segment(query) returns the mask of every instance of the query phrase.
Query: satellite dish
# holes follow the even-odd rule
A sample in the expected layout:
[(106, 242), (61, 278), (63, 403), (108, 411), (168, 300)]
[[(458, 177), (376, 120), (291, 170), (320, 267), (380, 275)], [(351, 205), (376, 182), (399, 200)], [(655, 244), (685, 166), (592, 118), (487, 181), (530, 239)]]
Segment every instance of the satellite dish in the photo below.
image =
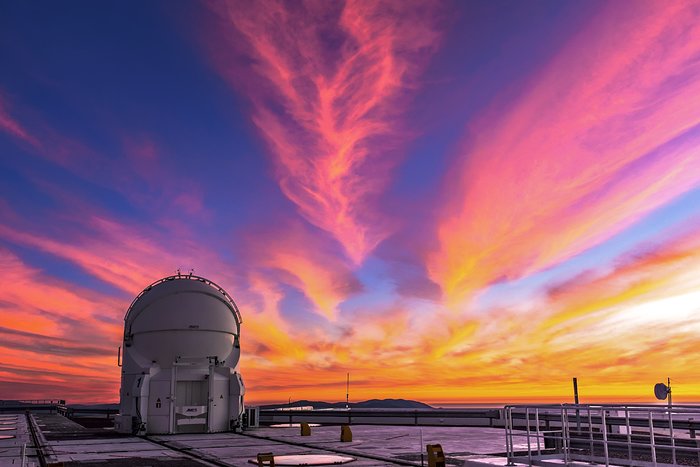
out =
[(655, 397), (659, 400), (665, 400), (670, 392), (670, 387), (663, 383), (657, 383), (654, 387), (654, 391)]

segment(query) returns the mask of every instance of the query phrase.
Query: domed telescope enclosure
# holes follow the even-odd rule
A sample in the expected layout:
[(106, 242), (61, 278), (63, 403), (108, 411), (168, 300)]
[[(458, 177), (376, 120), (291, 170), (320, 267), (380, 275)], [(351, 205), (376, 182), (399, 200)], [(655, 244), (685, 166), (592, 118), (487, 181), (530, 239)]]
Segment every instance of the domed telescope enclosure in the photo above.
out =
[(118, 432), (148, 434), (217, 432), (240, 429), (245, 389), (239, 372), (241, 315), (234, 301), (222, 288), (206, 278), (179, 274), (158, 280), (150, 285), (137, 296), (126, 313), (123, 343), (119, 364), (122, 369), (120, 396), (120, 413), (115, 420), (115, 427)]

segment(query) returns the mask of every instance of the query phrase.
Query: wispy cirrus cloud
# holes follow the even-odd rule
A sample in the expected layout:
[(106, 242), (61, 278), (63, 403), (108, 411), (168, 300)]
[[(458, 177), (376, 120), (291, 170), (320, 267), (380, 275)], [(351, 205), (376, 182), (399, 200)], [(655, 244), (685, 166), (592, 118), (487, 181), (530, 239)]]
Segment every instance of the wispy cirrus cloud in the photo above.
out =
[[(386, 1), (369, 3), (352, 1), (326, 2), (211, 3), (220, 20), (220, 38), (210, 48), (217, 68), (238, 88), (243, 88), (253, 104), (253, 121), (271, 149), (281, 189), (308, 221), (333, 235), (343, 246), (348, 257), (358, 264), (390, 231), (391, 225), (378, 211), (375, 203), (389, 175), (389, 169), (401, 158), (395, 149), (411, 134), (400, 114), (407, 108), (406, 102), (418, 84), (418, 74), (437, 45), (440, 36), (436, 24), (438, 6), (432, 2), (420, 4)], [(253, 74), (241, 73), (242, 53), (247, 55)], [(240, 43), (248, 43), (243, 50)]]
[(316, 311), (328, 319), (333, 320), (337, 317), (339, 304), (350, 296), (362, 290), (362, 285), (353, 273), (351, 265), (343, 257), (336, 244), (301, 222), (290, 219), (284, 220), (280, 219), (275, 226), (262, 229), (251, 229), (244, 238), (241, 249), (246, 262), (259, 272), (266, 271), (267, 276), (277, 284), (287, 284), (300, 290), (313, 304)]
[(10, 112), (10, 107), (0, 91), (0, 129), (13, 137), (17, 138), (26, 143), (29, 143), (31, 146), (38, 147), (40, 143)]
[(438, 227), (439, 246), (428, 259), (430, 277), (439, 284), (452, 307), (494, 281), (515, 279), (565, 260), (614, 235), (700, 183), (700, 161), (696, 150), (700, 137), (700, 61), (700, 31), (697, 8), (689, 4), (663, 5), (644, 1), (632, 13), (621, 5), (607, 4), (588, 26), (575, 34), (548, 65), (525, 82), (525, 88), (515, 101), (497, 103), (489, 114), (469, 127), (470, 135), (454, 165), (456, 174), (450, 181)]

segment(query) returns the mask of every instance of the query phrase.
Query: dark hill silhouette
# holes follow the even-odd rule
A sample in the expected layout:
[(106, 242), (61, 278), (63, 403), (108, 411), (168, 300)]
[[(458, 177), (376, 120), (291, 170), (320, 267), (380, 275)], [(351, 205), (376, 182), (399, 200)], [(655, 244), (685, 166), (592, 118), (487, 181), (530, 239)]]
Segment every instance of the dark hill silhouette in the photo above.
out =
[[(373, 399), (365, 401), (349, 403), (348, 407), (358, 409), (384, 409), (388, 408), (399, 409), (428, 409), (432, 408), (431, 406), (417, 401), (401, 399)], [(321, 401), (298, 400), (300, 401), (294, 401), (290, 404), (280, 404), (262, 405), (261, 408), (266, 409), (297, 407), (311, 406), (316, 409), (346, 408), (346, 402), (338, 402), (332, 403)]]

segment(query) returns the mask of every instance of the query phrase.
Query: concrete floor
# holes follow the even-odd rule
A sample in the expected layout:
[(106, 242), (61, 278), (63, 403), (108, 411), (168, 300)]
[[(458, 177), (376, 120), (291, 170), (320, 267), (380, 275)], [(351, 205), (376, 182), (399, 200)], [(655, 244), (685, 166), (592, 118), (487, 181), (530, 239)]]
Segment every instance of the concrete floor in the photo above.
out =
[[(36, 415), (37, 421), (46, 445), (45, 451), (50, 455), (49, 462), (63, 462), (66, 467), (113, 466), (134, 466), (173, 467), (202, 465), (188, 457), (188, 453), (231, 466), (249, 467), (258, 453), (271, 452), (277, 455), (312, 454), (335, 454), (348, 455), (357, 459), (346, 465), (361, 467), (372, 466), (421, 465), (421, 453), (427, 444), (441, 444), (447, 456), (448, 465), (505, 465), (505, 458), (492, 456), (505, 452), (505, 435), (503, 429), (481, 428), (434, 427), (358, 425), (351, 426), (353, 442), (340, 442), (340, 426), (312, 427), (311, 436), (301, 437), (299, 428), (261, 428), (250, 430), (243, 435), (231, 433), (163, 435), (151, 437), (156, 443), (140, 437), (118, 435), (110, 430), (84, 429), (73, 422), (57, 415)], [(26, 418), (21, 414), (17, 419), (15, 437), (11, 440), (0, 440), (0, 466), (19, 465), (19, 455), (22, 443), (31, 444)], [(514, 439), (516, 445), (525, 443), (525, 437)]]
[(32, 460), (28, 458), (34, 455), (34, 450), (26, 418), (23, 414), (14, 415), (4, 414), (0, 414), (0, 420), (3, 428), (12, 428), (9, 430), (0, 431), (0, 436), (13, 436), (13, 438), (5, 439), (0, 439), (0, 466), (20, 466), (21, 464), (23, 445), (25, 448), (25, 454), (27, 457), (26, 467), (33, 467), (37, 464)]

